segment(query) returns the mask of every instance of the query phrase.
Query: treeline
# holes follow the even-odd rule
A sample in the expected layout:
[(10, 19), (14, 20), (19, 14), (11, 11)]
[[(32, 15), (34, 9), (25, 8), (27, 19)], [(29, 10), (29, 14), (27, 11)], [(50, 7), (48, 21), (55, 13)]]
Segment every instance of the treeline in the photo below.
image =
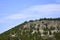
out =
[(40, 18), (42, 19), (38, 19), (41, 20), (60, 20), (60, 18)]

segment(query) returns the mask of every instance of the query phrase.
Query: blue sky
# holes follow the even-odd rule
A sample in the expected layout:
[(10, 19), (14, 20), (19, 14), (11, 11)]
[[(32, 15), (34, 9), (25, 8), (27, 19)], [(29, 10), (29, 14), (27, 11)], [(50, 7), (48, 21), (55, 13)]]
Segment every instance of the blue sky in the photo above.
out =
[(0, 0), (0, 33), (2, 33), (14, 27), (14, 26), (19, 24), (27, 20), (27, 21), (33, 19), (37, 19), (46, 17), (49, 18), (51, 17), (54, 18), (60, 17), (60, 0)]

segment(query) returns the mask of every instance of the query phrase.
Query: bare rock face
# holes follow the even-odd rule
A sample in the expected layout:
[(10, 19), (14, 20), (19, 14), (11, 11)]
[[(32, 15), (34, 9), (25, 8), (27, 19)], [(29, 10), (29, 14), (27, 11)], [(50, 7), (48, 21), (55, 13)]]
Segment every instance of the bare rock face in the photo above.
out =
[(57, 39), (53, 37), (49, 37), (48, 40), (55, 40)]

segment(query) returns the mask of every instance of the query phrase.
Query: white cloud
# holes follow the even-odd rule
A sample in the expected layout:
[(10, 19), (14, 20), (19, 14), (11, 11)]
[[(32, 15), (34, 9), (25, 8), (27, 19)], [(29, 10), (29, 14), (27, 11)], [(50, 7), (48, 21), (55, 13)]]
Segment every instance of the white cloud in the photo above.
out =
[(29, 17), (31, 15), (23, 14), (19, 13), (21, 14), (16, 14), (10, 15), (4, 18), (7, 19), (19, 19)]
[(49, 15), (57, 14), (59, 12), (60, 14), (60, 4), (47, 4), (43, 5), (36, 5), (31, 7), (24, 10), (20, 11), (20, 13), (13, 14), (3, 18), (2, 21), (8, 20), (6, 19), (13, 20), (21, 19), (24, 18), (22, 19), (29, 17), (41, 17), (42, 16), (43, 17)]
[(37, 5), (30, 8), (26, 10), (23, 11), (28, 12), (41, 12), (48, 13), (48, 15), (51, 11), (51, 13), (55, 11), (57, 12), (60, 11), (60, 4), (47, 4), (45, 5)]
[(11, 22), (15, 20), (19, 20), (29, 17), (31, 17), (31, 15), (18, 13), (16, 14), (9, 15), (5, 17), (0, 20), (0, 23), (9, 22)]
[(48, 15), (52, 15), (55, 14), (55, 15), (60, 13), (60, 4), (48, 4), (44, 5), (37, 5), (26, 9), (22, 11), (22, 13), (26, 14), (24, 13), (34, 16), (41, 16), (39, 17), (43, 16), (43, 17)]
[[(60, 4), (45, 4), (45, 5), (36, 5), (26, 9), (27, 9), (20, 11), (20, 13), (16, 13), (16, 14), (8, 15), (8, 16), (2, 18), (2, 19), (0, 19), (0, 24), (2, 24), (2, 26), (4, 26), (5, 27), (6, 25), (8, 26), (6, 27), (8, 29), (12, 28), (14, 25), (18, 24), (18, 21), (19, 23), (23, 21), (22, 19), (26, 20), (32, 18), (33, 20), (34, 18), (36, 19), (36, 18), (40, 18), (40, 17), (60, 17)], [(24, 18), (27, 18), (27, 19)], [(20, 20), (20, 21), (19, 21)], [(21, 20), (22, 20), (22, 21)], [(10, 27), (9, 26), (10, 26)]]

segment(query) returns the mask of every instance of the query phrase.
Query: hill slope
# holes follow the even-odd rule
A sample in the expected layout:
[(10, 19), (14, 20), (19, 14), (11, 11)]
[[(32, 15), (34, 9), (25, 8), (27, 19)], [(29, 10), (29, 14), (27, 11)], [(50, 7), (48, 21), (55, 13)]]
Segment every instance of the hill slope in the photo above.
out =
[(11, 29), (1, 34), (0, 35), (0, 40), (60, 40), (60, 18), (52, 18), (54, 19), (50, 18), (42, 18), (44, 19), (35, 20), (31, 20), (27, 22), (26, 20), (24, 23), (23, 23), (19, 25), (18, 25)]

